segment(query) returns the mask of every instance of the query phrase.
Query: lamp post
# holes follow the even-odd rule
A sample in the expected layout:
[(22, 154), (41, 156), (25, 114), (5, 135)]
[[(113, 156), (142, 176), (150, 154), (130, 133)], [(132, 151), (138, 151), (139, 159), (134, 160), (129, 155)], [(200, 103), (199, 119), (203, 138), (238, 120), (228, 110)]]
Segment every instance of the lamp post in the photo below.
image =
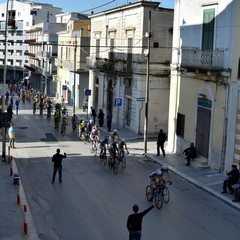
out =
[[(7, 39), (8, 21), (8, 12), (9, 0), (7, 0), (6, 6), (5, 29), (5, 42), (4, 40), (5, 46), (4, 62), (3, 85), (2, 103), (2, 115), (5, 111), (5, 90), (6, 92), (5, 86), (6, 82), (7, 68)], [(6, 123), (4, 119), (2, 119), (4, 123), (4, 124), (2, 127), (2, 160), (5, 161), (6, 151)]]
[(146, 55), (147, 55), (147, 64), (146, 81), (146, 85), (145, 102), (145, 113), (144, 130), (144, 154), (148, 153), (147, 152), (147, 148), (148, 130), (148, 115), (149, 97), (149, 71), (150, 53), (150, 44), (151, 32), (150, 34), (151, 28), (151, 11), (149, 11), (148, 29), (148, 33), (146, 33), (146, 37), (148, 38), (148, 47)]
[(73, 92), (73, 114), (75, 114), (76, 97), (76, 60), (77, 44), (77, 38), (75, 35), (74, 48), (74, 77)]

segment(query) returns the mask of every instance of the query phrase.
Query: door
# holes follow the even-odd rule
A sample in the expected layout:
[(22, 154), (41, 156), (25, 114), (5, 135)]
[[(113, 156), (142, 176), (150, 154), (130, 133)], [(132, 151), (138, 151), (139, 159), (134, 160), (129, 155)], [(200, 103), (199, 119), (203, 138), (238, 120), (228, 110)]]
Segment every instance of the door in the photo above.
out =
[(196, 144), (197, 154), (198, 154), (206, 158), (208, 158), (209, 144), (210, 129), (211, 115), (211, 111), (212, 110), (201, 107), (198, 107), (197, 113), (197, 117), (196, 136)]

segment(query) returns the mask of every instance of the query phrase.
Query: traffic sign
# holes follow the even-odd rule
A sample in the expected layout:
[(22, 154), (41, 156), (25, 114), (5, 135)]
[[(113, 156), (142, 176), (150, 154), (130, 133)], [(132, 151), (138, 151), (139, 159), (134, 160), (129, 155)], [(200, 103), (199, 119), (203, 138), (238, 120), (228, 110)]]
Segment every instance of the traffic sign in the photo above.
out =
[(136, 101), (140, 101), (141, 102), (145, 101), (145, 98), (136, 98)]
[(83, 90), (85, 91), (85, 96), (91, 96), (91, 91), (92, 90), (88, 89)]
[(122, 98), (115, 98), (114, 101), (114, 106), (122, 106)]

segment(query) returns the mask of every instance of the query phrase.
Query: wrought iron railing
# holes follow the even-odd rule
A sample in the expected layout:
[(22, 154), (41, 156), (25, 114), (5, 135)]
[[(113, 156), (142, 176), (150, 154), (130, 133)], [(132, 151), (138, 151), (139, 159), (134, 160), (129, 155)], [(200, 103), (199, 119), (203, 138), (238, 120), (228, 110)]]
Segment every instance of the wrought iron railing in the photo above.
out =
[(182, 48), (182, 51), (181, 66), (186, 67), (196, 67), (206, 69), (215, 69), (215, 70), (219, 69), (219, 70), (224, 68), (224, 51), (222, 50), (202, 50), (195, 48)]

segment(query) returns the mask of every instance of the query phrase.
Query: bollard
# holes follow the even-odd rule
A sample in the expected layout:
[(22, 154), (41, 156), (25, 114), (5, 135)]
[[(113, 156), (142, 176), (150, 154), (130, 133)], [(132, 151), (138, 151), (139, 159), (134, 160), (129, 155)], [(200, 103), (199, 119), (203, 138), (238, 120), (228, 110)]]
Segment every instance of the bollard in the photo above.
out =
[(27, 205), (23, 205), (24, 217), (24, 233), (27, 234), (28, 232), (28, 225), (26, 219), (27, 209)]
[(10, 164), (11, 159), (10, 150), (10, 146), (8, 146), (8, 156), (7, 163)]
[(17, 183), (17, 204), (20, 205), (20, 181), (18, 178)]
[(20, 178), (19, 174), (18, 173), (14, 173), (13, 182), (14, 185), (17, 185), (18, 181)]
[(11, 155), (10, 168), (10, 176), (14, 175), (13, 174), (12, 161), (12, 157)]

